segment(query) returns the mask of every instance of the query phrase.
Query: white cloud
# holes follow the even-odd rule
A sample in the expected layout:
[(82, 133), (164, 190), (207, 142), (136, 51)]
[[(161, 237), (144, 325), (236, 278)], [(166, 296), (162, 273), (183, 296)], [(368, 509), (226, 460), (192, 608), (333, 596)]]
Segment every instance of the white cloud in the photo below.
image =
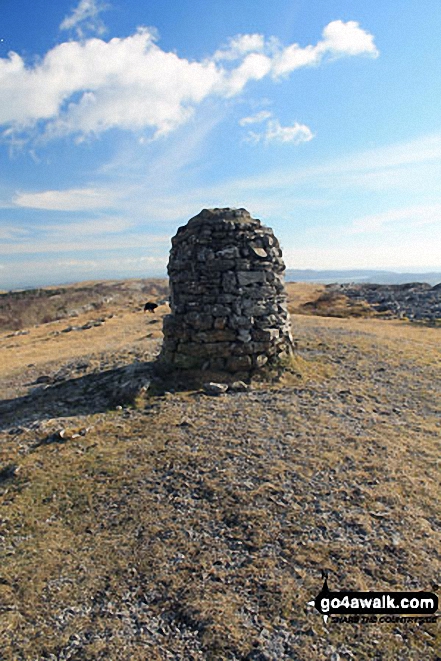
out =
[(242, 118), (239, 122), (239, 126), (244, 126), (257, 123), (260, 123), (268, 119), (272, 116), (272, 112), (263, 110), (253, 115)]
[(374, 43), (374, 37), (362, 29), (356, 21), (350, 21), (346, 23), (340, 20), (329, 23), (323, 30), (323, 40), (318, 42), (316, 46), (309, 45), (303, 48), (297, 44), (293, 44), (280, 51), (273, 59), (272, 73), (275, 78), (285, 75), (298, 68), (306, 66), (318, 65), (326, 55), (337, 57), (361, 55), (367, 55), (373, 57), (377, 57), (379, 53)]
[(271, 59), (266, 55), (259, 53), (249, 53), (238, 67), (223, 76), (223, 81), (219, 86), (222, 96), (231, 97), (241, 92), (249, 81), (253, 80), (259, 80), (266, 76), (270, 71), (272, 66)]
[(352, 21), (345, 23), (339, 19), (328, 24), (323, 31), (324, 40), (317, 45), (317, 49), (322, 52), (330, 52), (336, 55), (359, 55), (364, 54), (377, 57), (379, 53), (374, 43), (374, 37), (359, 27), (358, 22)]
[[(42, 62), (33, 68), (27, 68), (19, 55), (11, 53), (8, 59), (0, 60), (0, 83), (2, 87), (2, 104), (0, 108), (0, 123), (12, 123), (14, 129), (33, 126), (38, 120), (50, 120), (46, 124), (46, 133), (48, 137), (71, 133), (99, 133), (113, 127), (134, 130), (149, 126), (164, 133), (176, 127), (189, 117), (195, 104), (200, 103), (221, 81), (222, 76), (213, 62), (190, 62), (170, 52), (164, 52), (154, 44), (152, 32), (144, 29), (125, 39), (114, 38), (108, 42), (94, 38), (81, 43), (74, 41), (63, 43), (48, 52)], [(74, 94), (79, 94), (78, 100), (68, 102)]]
[(16, 206), (28, 208), (52, 210), (65, 211), (76, 211), (97, 209), (109, 207), (115, 199), (115, 194), (108, 190), (90, 188), (87, 189), (51, 190), (34, 193), (18, 193), (13, 200)]
[(298, 68), (318, 64), (321, 58), (321, 54), (317, 49), (317, 47), (309, 46), (302, 48), (297, 44), (292, 44), (284, 49), (274, 57), (272, 68), (272, 74), (276, 78), (287, 74)]
[(213, 58), (215, 61), (226, 60), (233, 60), (238, 59), (248, 52), (263, 52), (265, 45), (265, 40), (263, 35), (259, 34), (246, 34), (244, 35), (238, 35), (235, 37), (229, 39), (226, 48), (218, 50), (214, 53)]
[(247, 138), (249, 142), (255, 143), (263, 141), (267, 143), (273, 142), (298, 144), (309, 141), (315, 136), (307, 125), (297, 123), (296, 121), (292, 126), (283, 127), (277, 119), (268, 121), (265, 131), (261, 133), (250, 131)]
[[(200, 61), (191, 61), (161, 49), (155, 42), (156, 35), (153, 29), (140, 28), (135, 34), (125, 38), (114, 38), (107, 42), (98, 38), (61, 43), (48, 52), (42, 59), (28, 66), (20, 55), (11, 51), (7, 58), (0, 58), (0, 86), (2, 93), (0, 108), (0, 124), (6, 125), (2, 137), (17, 143), (33, 130), (48, 139), (71, 134), (82, 136), (98, 134), (111, 128), (133, 131), (150, 128), (158, 135), (169, 133), (188, 120), (197, 106), (209, 97), (228, 98), (241, 93), (250, 81), (257, 81), (269, 75), (277, 78), (300, 67), (319, 63), (326, 54), (330, 56), (377, 55), (372, 36), (353, 22), (334, 21), (325, 28), (322, 41), (304, 48), (294, 44), (283, 49), (271, 38), (265, 41), (261, 35), (241, 35), (231, 40), (227, 51), (229, 55), (220, 59), (219, 53)], [(88, 17), (93, 19), (104, 6), (91, 0), (83, 0), (62, 25), (75, 27)]]
[(66, 16), (60, 26), (60, 30), (75, 30), (78, 37), (82, 38), (86, 30), (102, 35), (107, 30), (99, 17), (100, 13), (108, 8), (108, 5), (96, 0), (80, 0), (78, 5), (69, 16)]

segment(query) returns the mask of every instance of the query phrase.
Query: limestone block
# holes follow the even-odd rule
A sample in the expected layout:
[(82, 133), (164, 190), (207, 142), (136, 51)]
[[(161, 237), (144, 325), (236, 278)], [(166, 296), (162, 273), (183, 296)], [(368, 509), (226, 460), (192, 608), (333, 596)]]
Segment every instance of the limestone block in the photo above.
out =
[(179, 369), (196, 369), (200, 367), (200, 358), (193, 356), (181, 354), (175, 354), (172, 362), (175, 367)]
[(264, 283), (266, 280), (265, 275), (263, 271), (238, 271), (237, 276), (238, 284), (241, 286), (245, 286), (257, 283)]
[(239, 255), (239, 250), (237, 246), (228, 246), (216, 252), (215, 255), (216, 259), (231, 260), (231, 259), (235, 260)]
[(235, 301), (235, 296), (232, 294), (222, 293), (218, 293), (217, 300), (219, 303), (228, 305)]
[(226, 367), (226, 358), (219, 357), (213, 358), (215, 357), (210, 357), (210, 359), (205, 362), (202, 368), (203, 369), (208, 369), (216, 371), (224, 371)]
[(185, 318), (186, 323), (195, 329), (200, 330), (208, 330), (212, 328), (213, 324), (213, 318), (211, 314), (194, 311), (187, 314)]
[(260, 300), (274, 299), (277, 294), (276, 290), (272, 286), (259, 284), (256, 286), (251, 286), (247, 288), (246, 293), (248, 298), (250, 299), (259, 301)]
[(234, 268), (234, 260), (226, 259), (215, 259), (207, 266), (210, 270), (217, 271), (228, 271)]
[(260, 247), (251, 246), (251, 249), (254, 254), (255, 255), (259, 258), (264, 258), (264, 259), (268, 258), (268, 255), (265, 249)]
[[(235, 260), (235, 269), (238, 271), (248, 271), (251, 269), (251, 265), (249, 259), (239, 259)], [(248, 247), (247, 250), (246, 248), (248, 254)], [(246, 257), (247, 255), (243, 255)]]
[(203, 384), (203, 388), (204, 392), (208, 395), (214, 396), (218, 396), (226, 393), (228, 389), (228, 385), (220, 383), (212, 382), (207, 383)]
[(265, 317), (260, 317), (255, 319), (253, 326), (255, 328), (259, 328), (276, 327), (280, 325), (280, 321), (276, 315), (272, 314)]
[(268, 302), (259, 302), (252, 300), (245, 300), (243, 304), (243, 308), (246, 314), (248, 314), (257, 317), (261, 316), (265, 316), (269, 314), (269, 306)]
[(233, 272), (229, 271), (222, 274), (222, 285), (224, 292), (230, 293), (234, 294), (237, 290), (238, 283), (237, 281), (236, 274)]
[(213, 327), (216, 329), (221, 330), (227, 327), (228, 323), (228, 317), (215, 317), (213, 323)]
[(256, 329), (252, 330), (251, 334), (253, 340), (267, 342), (272, 342), (273, 340), (277, 340), (280, 336), (280, 330), (277, 328), (267, 328), (263, 329)]
[(212, 306), (211, 312), (214, 317), (225, 317), (229, 315), (231, 311), (232, 310), (228, 307), (220, 304), (217, 304)]
[(251, 333), (248, 330), (244, 329), (240, 329), (237, 334), (237, 337), (240, 342), (242, 342), (246, 343), (251, 341), (252, 337)]
[(268, 356), (264, 354), (259, 354), (255, 356), (254, 355), (253, 362), (254, 366), (258, 369), (263, 367), (268, 361)]
[(248, 329), (252, 327), (254, 322), (254, 318), (249, 316), (232, 314), (229, 319), (229, 325), (234, 329), (242, 329), (240, 328)]
[(227, 357), (231, 354), (230, 343), (226, 342), (198, 343), (199, 342), (188, 342), (179, 344), (176, 353), (205, 359), (213, 357)]
[(203, 332), (199, 332), (198, 334), (193, 336), (193, 340), (204, 343), (211, 342), (228, 342), (232, 341), (236, 339), (236, 333), (232, 330), (226, 329), (212, 330)]
[(252, 360), (250, 356), (246, 355), (244, 356), (230, 356), (227, 361), (227, 369), (232, 372), (249, 371), (252, 365)]
[(196, 259), (201, 262), (207, 261), (210, 261), (214, 259), (215, 255), (213, 250), (208, 248), (204, 246), (197, 251)]
[(230, 355), (236, 356), (240, 356), (249, 355), (253, 354), (255, 350), (252, 342), (247, 342), (243, 343), (238, 342), (230, 344)]

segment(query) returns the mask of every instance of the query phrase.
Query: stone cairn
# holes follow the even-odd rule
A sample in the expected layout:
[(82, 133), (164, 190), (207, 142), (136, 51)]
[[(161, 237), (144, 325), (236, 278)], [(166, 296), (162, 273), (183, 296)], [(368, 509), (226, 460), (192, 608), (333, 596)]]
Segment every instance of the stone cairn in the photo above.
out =
[(284, 282), (284, 265), (279, 244), (271, 229), (262, 225), (260, 220), (253, 219), (245, 209), (203, 209), (178, 230), (172, 241), (168, 270), (170, 282), (170, 299), (171, 313), (164, 318), (164, 340), (159, 363), (174, 369), (207, 370), (233, 373), (252, 373), (284, 354), (289, 354), (293, 347)]

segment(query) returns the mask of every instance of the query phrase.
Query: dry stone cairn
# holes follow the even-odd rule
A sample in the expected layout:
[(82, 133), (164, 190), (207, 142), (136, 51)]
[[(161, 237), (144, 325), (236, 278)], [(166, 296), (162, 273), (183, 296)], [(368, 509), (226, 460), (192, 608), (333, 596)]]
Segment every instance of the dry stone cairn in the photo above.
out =
[(203, 209), (178, 231), (172, 241), (168, 270), (170, 282), (170, 298), (171, 314), (164, 318), (164, 341), (159, 362), (175, 369), (209, 370), (233, 373), (252, 373), (292, 350), (292, 341), (284, 280), (285, 267), (278, 241), (270, 228), (264, 226), (244, 209)]

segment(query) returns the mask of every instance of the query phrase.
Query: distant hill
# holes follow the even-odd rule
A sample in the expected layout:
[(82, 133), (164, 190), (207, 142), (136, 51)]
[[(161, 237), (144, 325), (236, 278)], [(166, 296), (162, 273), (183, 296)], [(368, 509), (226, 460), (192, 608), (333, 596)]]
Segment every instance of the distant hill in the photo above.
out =
[(401, 273), (379, 270), (327, 270), (295, 269), (286, 269), (286, 282), (314, 282), (326, 284), (335, 283), (352, 283), (401, 284), (412, 282), (424, 282), (433, 286), (441, 282), (441, 272), (413, 273)]
[(34, 289), (19, 290), (0, 294), (0, 330), (18, 330), (38, 324), (47, 323), (57, 320), (75, 318), (82, 314), (94, 311), (99, 315), (109, 303), (126, 309), (132, 307), (141, 309), (148, 297), (156, 300), (165, 299), (168, 295), (168, 281), (164, 279), (155, 279), (136, 279), (97, 281), (89, 281), (53, 288), (49, 287)]

